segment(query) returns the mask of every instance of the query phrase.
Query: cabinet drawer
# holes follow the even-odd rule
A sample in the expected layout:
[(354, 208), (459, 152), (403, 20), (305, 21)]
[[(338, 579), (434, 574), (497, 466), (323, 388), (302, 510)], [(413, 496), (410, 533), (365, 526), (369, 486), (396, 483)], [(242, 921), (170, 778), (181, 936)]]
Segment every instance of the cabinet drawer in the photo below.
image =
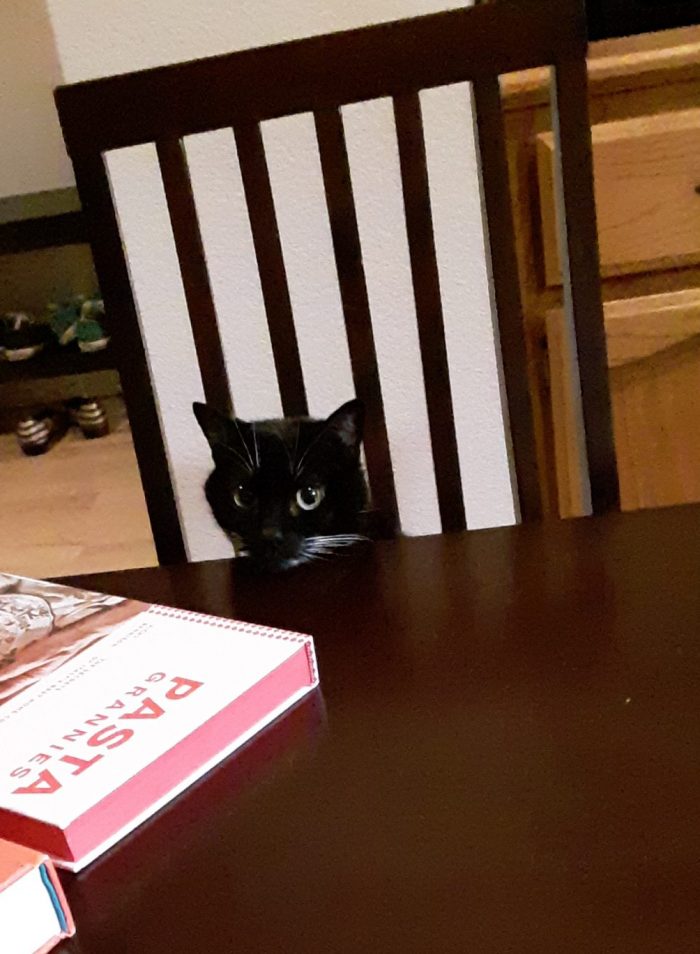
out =
[[(700, 502), (700, 288), (611, 302), (604, 306), (615, 442), (623, 510)], [(547, 313), (547, 330), (559, 502), (561, 516), (579, 515), (585, 511), (585, 489), (582, 479), (581, 459), (582, 449), (575, 389), (576, 377), (571, 339), (566, 330), (563, 312), (559, 309)]]
[[(595, 186), (602, 276), (610, 276), (655, 270), (700, 262), (700, 108), (595, 125), (592, 131)], [(561, 276), (556, 230), (553, 179), (553, 134), (547, 131), (537, 136), (537, 156), (546, 283), (550, 285), (561, 284)]]

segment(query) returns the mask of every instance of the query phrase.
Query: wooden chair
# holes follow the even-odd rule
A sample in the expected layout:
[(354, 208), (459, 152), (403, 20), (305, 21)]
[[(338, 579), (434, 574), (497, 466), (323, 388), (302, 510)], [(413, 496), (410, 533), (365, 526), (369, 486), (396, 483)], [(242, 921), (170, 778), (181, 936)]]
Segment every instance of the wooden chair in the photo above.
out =
[(220, 407), (231, 406), (230, 390), (183, 138), (210, 130), (233, 128), (284, 414), (307, 414), (305, 384), (260, 123), (300, 113), (313, 114), (355, 389), (367, 406), (366, 460), (374, 504), (391, 519), (397, 516), (397, 502), (341, 107), (387, 96), (393, 103), (410, 263), (440, 519), (444, 531), (466, 528), (445, 341), (419, 91), (471, 80), (485, 214), (519, 516), (526, 521), (541, 516), (541, 500), (530, 403), (498, 77), (506, 72), (551, 65), (553, 125), (557, 147), (558, 199), (565, 297), (577, 345), (592, 511), (617, 506), (618, 496), (602, 316), (587, 99), (585, 19), (582, 0), (502, 0), (498, 2), (62, 87), (55, 92), (59, 115), (91, 234), (95, 260), (108, 314), (119, 315), (113, 338), (160, 562), (177, 562), (187, 555), (159, 416), (105, 160), (112, 151), (145, 143), (155, 144), (206, 399)]

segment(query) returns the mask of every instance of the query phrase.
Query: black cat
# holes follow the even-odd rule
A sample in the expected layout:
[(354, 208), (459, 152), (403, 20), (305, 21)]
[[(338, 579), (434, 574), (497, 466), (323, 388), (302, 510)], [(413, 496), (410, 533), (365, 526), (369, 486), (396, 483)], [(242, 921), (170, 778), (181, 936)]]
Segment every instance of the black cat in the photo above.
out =
[(360, 458), (364, 414), (362, 402), (354, 400), (343, 405), (325, 421), (298, 417), (250, 422), (230, 418), (204, 404), (194, 403), (193, 411), (211, 447), (215, 467), (205, 485), (205, 494), (217, 522), (231, 539), (237, 555), (247, 557), (257, 568), (269, 570), (287, 569), (363, 539), (368, 493)]

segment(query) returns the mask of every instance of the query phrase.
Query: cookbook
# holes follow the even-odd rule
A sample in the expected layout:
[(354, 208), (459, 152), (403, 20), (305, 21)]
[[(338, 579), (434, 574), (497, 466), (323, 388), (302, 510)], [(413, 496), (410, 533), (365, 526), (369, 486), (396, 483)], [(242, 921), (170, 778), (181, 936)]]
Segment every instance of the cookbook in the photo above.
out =
[(310, 636), (0, 573), (0, 836), (48, 854), (58, 865), (77, 872), (126, 835), (319, 684), (313, 640)]

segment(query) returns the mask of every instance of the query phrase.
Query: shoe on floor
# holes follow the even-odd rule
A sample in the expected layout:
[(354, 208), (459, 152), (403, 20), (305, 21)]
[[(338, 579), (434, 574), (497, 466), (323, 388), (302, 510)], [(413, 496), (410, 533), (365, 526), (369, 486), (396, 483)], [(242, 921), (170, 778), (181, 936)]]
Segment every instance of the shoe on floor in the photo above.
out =
[(37, 411), (24, 413), (16, 428), (16, 434), (19, 445), (23, 452), (29, 456), (35, 456), (43, 454), (61, 438), (66, 433), (68, 422), (66, 413), (46, 408)]
[(84, 352), (94, 352), (104, 349), (109, 341), (109, 337), (105, 332), (101, 323), (105, 313), (103, 299), (97, 298), (85, 300), (82, 306), (79, 320), (76, 326), (76, 335), (80, 350)]
[(42, 350), (50, 339), (50, 330), (46, 325), (36, 323), (28, 314), (20, 312), (15, 312), (4, 315), (0, 324), (0, 346), (3, 358), (8, 361), (21, 361), (29, 359)]
[(101, 403), (93, 398), (74, 398), (65, 403), (71, 422), (79, 427), (85, 437), (91, 439), (106, 436), (109, 432), (109, 425), (106, 413)]
[(74, 340), (84, 298), (80, 297), (59, 304), (53, 303), (48, 306), (48, 310), (50, 317), (50, 326), (60, 345), (65, 346), (69, 344)]

